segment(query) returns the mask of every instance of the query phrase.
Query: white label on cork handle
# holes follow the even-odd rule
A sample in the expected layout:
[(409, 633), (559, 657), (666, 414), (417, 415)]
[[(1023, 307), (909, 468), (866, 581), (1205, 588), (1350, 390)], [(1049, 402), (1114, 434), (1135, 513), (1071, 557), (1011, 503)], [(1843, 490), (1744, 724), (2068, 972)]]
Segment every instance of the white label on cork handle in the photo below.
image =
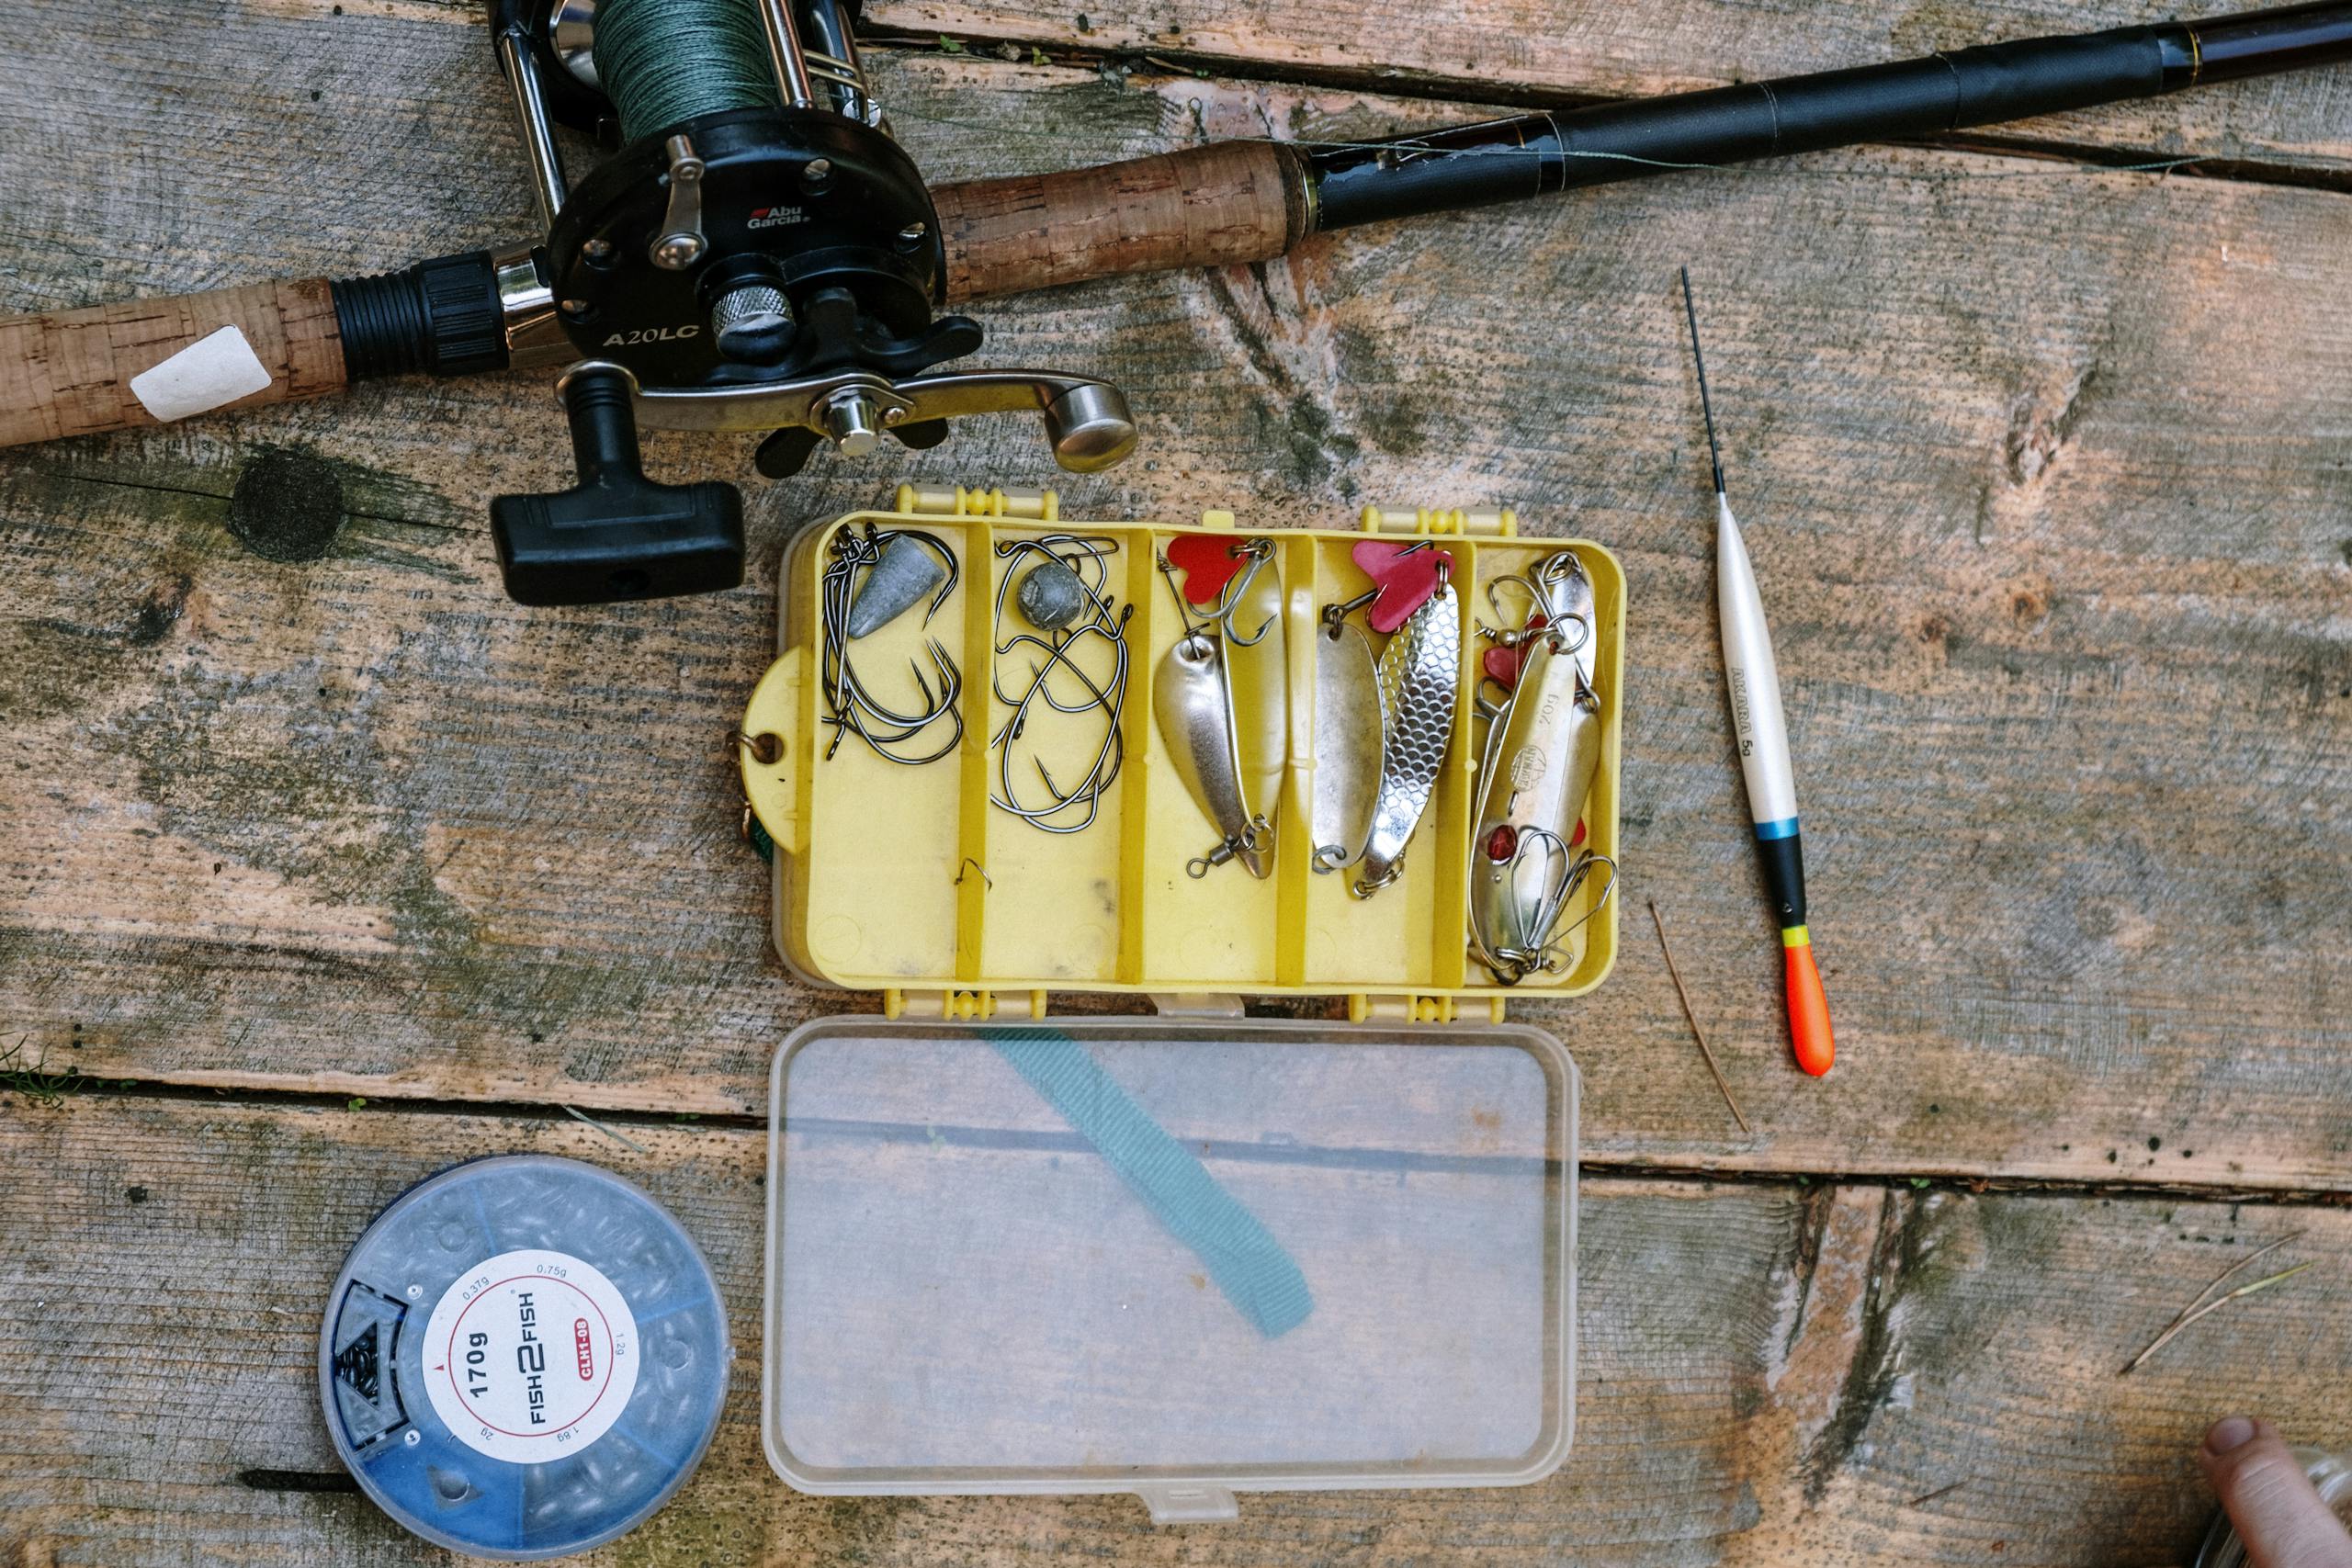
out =
[(153, 418), (166, 423), (203, 413), (268, 388), (273, 380), (237, 325), (225, 325), (130, 379), (130, 388)]

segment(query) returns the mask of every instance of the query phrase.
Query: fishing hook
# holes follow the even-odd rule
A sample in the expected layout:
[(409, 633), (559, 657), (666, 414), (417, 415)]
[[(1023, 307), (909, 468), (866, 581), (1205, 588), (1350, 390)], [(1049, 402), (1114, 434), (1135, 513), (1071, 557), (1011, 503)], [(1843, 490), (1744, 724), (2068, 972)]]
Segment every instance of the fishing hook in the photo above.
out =
[[(1124, 764), (1125, 742), (1119, 714), (1132, 660), (1125, 631), (1136, 606), (1116, 607), (1106, 594), (1111, 574), (1108, 556), (1121, 547), (1118, 540), (1107, 536), (1058, 534), (1006, 540), (994, 546), (997, 558), (1008, 562), (1027, 554), (1067, 569), (1078, 581), (1089, 612), (1079, 623), (1047, 637), (1022, 631), (991, 645), (999, 658), (1026, 645), (1043, 650), (1045, 663), (1031, 662), (1029, 682), (1017, 698), (1005, 689), (1000, 670), (991, 668), (991, 692), (1011, 711), (988, 743), (999, 752), (998, 790), (990, 793), (991, 803), (1046, 832), (1073, 833), (1096, 821), (1102, 800)], [(1079, 784), (1068, 791), (1058, 784), (1043, 757), (1032, 755), (1032, 763), (1051, 797), (1049, 805), (1031, 806), (1022, 800), (1012, 774), (1012, 745), (1024, 735), (1033, 705), (1040, 701), (1051, 711), (1075, 716), (1100, 710), (1105, 715), (1104, 735)], [(1097, 682), (1071, 650), (1088, 636), (1100, 637), (1114, 648), (1108, 681)], [(1086, 694), (1083, 701), (1063, 703), (1049, 684), (1056, 667), (1068, 670)], [(1001, 575), (993, 609), (998, 634), (1003, 629), (1005, 600), (1017, 572), (1008, 565)], [(1052, 820), (1082, 807), (1083, 814), (1077, 821)]]
[[(922, 765), (943, 759), (960, 743), (965, 727), (959, 705), (963, 688), (961, 672), (944, 644), (933, 637), (924, 641), (938, 683), (936, 691), (917, 660), (910, 664), (923, 705), (915, 713), (901, 713), (876, 698), (851, 661), (846, 626), (860, 571), (871, 569), (886, 545), (903, 534), (941, 558), (948, 576), (925, 612), (924, 625), (943, 607), (961, 578), (956, 553), (936, 537), (916, 530), (877, 531), (869, 522), (862, 535), (846, 529), (832, 541), (832, 555), (820, 581), (820, 615), (823, 644), (820, 684), (828, 712), (820, 719), (834, 730), (823, 756), (836, 756), (843, 734), (854, 733), (878, 755), (900, 765)], [(944, 717), (952, 720), (951, 734), (938, 749), (916, 757), (895, 750)]]

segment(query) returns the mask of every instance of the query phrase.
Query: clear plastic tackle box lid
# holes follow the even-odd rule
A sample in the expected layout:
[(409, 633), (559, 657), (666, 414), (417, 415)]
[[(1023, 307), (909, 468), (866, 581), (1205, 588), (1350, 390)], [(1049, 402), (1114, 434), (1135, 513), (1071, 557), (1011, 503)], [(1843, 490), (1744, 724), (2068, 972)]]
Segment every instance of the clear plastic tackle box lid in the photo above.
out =
[(1556, 1040), (1525, 1025), (1445, 1029), (1252, 1020), (1070, 1019), (1014, 1027), (837, 1017), (802, 1026), (779, 1049), (773, 1067), (763, 1426), (771, 1464), (796, 1489), (832, 1495), (1134, 1492), (1161, 1522), (1234, 1517), (1236, 1490), (1526, 1484), (1564, 1461), (1572, 1429), (1577, 1071)]

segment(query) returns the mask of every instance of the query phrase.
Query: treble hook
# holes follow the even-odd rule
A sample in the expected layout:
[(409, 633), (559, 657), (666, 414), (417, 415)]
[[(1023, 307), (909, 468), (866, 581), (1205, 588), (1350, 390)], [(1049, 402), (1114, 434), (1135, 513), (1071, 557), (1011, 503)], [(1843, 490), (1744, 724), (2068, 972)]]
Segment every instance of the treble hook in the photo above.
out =
[(1187, 861), (1187, 875), (1195, 880), (1203, 879), (1215, 867), (1227, 863), (1244, 851), (1255, 852), (1264, 848), (1264, 836), (1272, 825), (1262, 814), (1253, 814), (1240, 833), (1222, 840), (1205, 855)]
[(1342, 624), (1348, 615), (1373, 603), (1379, 595), (1380, 590), (1376, 587), (1343, 602), (1336, 602), (1325, 605), (1319, 615), (1328, 637), (1336, 641), (1340, 636)]
[(1174, 567), (1164, 553), (1157, 555), (1155, 563), (1167, 586), (1185, 635), (1182, 640), (1188, 642), (1204, 636), (1208, 621), (1195, 622), (1189, 606), (1176, 582)]
[[(1578, 857), (1560, 837), (1543, 829), (1524, 828), (1516, 852), (1498, 874), (1515, 879), (1521, 863), (1532, 850), (1558, 867), (1556, 874), (1547, 871), (1544, 886), (1539, 897), (1512, 910), (1513, 940), (1488, 949), (1480, 942), (1477, 954), (1504, 985), (1515, 984), (1529, 974), (1555, 972), (1563, 966), (1567, 938), (1607, 906), (1620, 872), (1614, 858), (1589, 852)], [(1551, 929), (1568, 901), (1583, 887), (1596, 864), (1607, 864), (1611, 876), (1585, 911), (1555, 933)]]
[(1240, 637), (1233, 628), (1231, 617), (1248, 594), (1257, 576), (1272, 556), (1273, 547), (1270, 540), (1251, 538), (1233, 547), (1250, 557), (1249, 565), (1236, 581), (1228, 586), (1212, 617), (1219, 624), (1228, 645), (1238, 648), (1251, 648), (1263, 641), (1279, 617), (1279, 609), (1270, 614), (1255, 633), (1247, 637)]
[[(1504, 612), (1497, 596), (1498, 590), (1508, 584), (1516, 586), (1527, 594), (1531, 602), (1529, 613), (1518, 618), (1517, 625), (1523, 627), (1538, 607), (1544, 604), (1543, 597), (1529, 580), (1519, 573), (1502, 573), (1489, 581), (1486, 586), (1485, 597), (1498, 628), (1508, 628), (1514, 625), (1513, 617)], [(1481, 626), (1479, 631), (1498, 639), (1513, 634), (1507, 631), (1495, 631)]]
[(1185, 627), (1187, 639), (1202, 634), (1209, 625), (1216, 626), (1230, 647), (1252, 648), (1264, 640), (1280, 616), (1278, 609), (1252, 634), (1245, 638), (1234, 629), (1230, 620), (1274, 550), (1272, 540), (1252, 538), (1228, 546), (1228, 553), (1248, 556), (1250, 564), (1221, 593), (1205, 616), (1196, 623), (1188, 604), (1175, 582), (1175, 568), (1163, 552), (1155, 560), (1177, 603), (1180, 618)]

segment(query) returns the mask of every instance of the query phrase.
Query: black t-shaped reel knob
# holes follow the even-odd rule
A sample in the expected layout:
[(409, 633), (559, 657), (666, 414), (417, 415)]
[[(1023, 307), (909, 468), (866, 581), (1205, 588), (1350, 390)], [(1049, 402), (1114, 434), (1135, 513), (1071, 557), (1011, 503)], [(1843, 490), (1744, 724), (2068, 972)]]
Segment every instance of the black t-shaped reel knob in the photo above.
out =
[(746, 553), (741, 494), (733, 485), (712, 480), (679, 486), (650, 480), (642, 472), (633, 403), (635, 378), (622, 367), (593, 361), (571, 371), (561, 382), (580, 482), (570, 491), (499, 496), (491, 502), (492, 526), (506, 592), (518, 604), (537, 606), (572, 605), (693, 593), (735, 588), (743, 579)]

